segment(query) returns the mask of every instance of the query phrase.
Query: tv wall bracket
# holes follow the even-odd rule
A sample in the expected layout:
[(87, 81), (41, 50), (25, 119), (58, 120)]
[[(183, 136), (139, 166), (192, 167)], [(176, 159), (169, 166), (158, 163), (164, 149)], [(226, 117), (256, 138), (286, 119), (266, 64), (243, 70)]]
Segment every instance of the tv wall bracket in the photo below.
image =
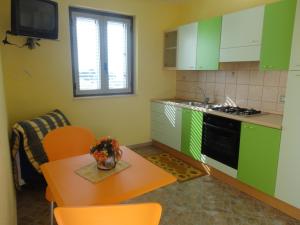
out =
[(40, 47), (40, 42), (39, 44), (40, 39), (35, 38), (31, 37), (27, 37), (26, 40), (26, 41), (23, 45), (19, 45), (11, 42), (8, 40), (8, 35), (15, 35), (10, 31), (6, 31), (5, 37), (3, 41), (1, 42), (5, 45), (12, 45), (17, 47), (20, 48), (28, 47), (31, 50), (35, 49), (36, 47)]

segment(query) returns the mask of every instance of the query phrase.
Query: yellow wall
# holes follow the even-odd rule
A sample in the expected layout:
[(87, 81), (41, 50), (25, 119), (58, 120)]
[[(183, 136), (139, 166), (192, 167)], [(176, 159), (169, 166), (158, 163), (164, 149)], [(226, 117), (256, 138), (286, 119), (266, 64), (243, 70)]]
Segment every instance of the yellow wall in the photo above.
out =
[(191, 0), (182, 7), (181, 20), (182, 24), (199, 20), (216, 16), (223, 15), (227, 13), (233, 12), (252, 7), (268, 3), (274, 2), (279, 0)]
[[(194, 0), (186, 1), (183, 5), (167, 3), (172, 1), (148, 0), (66, 0), (59, 1), (60, 9), (60, 41), (41, 41), (41, 47), (33, 51), (7, 46), (2, 48), (9, 122), (10, 126), (17, 121), (39, 115), (55, 108), (61, 109), (70, 119), (73, 124), (90, 128), (98, 135), (112, 135), (119, 139), (124, 144), (133, 144), (146, 142), (150, 140), (150, 99), (171, 97), (175, 96), (175, 72), (162, 70), (163, 46), (163, 31), (176, 26), (176, 25), (230, 12), (276, 0)], [(125, 97), (112, 97), (88, 99), (74, 99), (72, 93), (72, 85), (68, 9), (69, 5), (88, 7), (103, 10), (118, 12), (136, 16), (136, 84), (137, 91), (135, 96)], [(1, 33), (10, 28), (10, 0), (1, 0), (0, 15), (0, 29)], [(19, 41), (24, 40), (19, 37), (11, 40)]]
[[(61, 109), (70, 119), (73, 124), (90, 128), (98, 135), (111, 135), (119, 139), (124, 144), (144, 143), (150, 140), (150, 99), (171, 97), (175, 97), (175, 72), (162, 70), (163, 46), (163, 31), (175, 25), (179, 10), (178, 6), (157, 1), (125, 0), (65, 0), (59, 1), (60, 11), (60, 30), (59, 41), (41, 41), (41, 47), (33, 51), (7, 46), (3, 48), (3, 59), (9, 120), (10, 126), (17, 121), (39, 115), (55, 108)], [(136, 78), (137, 90), (135, 96), (125, 97), (111, 97), (88, 99), (73, 99), (72, 84), (68, 10), (68, 6), (81, 6), (133, 15), (136, 17)], [(1, 0), (0, 17), (1, 29), (9, 29), (10, 17), (10, 0)], [(11, 40), (24, 40), (19, 37)]]
[(0, 224), (6, 225), (12, 225), (16, 224), (16, 216), (14, 188), (12, 180), (12, 176), (10, 158), (10, 154), (8, 140), (8, 129), (7, 125), (8, 123), (7, 119), (5, 99), (4, 94), (3, 75), (2, 71), (1, 54), (0, 50)]

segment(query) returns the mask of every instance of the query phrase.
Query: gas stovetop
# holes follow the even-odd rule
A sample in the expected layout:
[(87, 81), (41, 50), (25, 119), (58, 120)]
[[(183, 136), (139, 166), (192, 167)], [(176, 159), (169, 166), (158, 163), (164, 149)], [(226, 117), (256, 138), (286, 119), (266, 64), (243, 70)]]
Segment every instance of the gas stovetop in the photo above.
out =
[(244, 116), (251, 116), (259, 114), (263, 113), (262, 112), (254, 109), (243, 108), (231, 106), (215, 106), (211, 108), (213, 109), (212, 110), (218, 111), (235, 115)]

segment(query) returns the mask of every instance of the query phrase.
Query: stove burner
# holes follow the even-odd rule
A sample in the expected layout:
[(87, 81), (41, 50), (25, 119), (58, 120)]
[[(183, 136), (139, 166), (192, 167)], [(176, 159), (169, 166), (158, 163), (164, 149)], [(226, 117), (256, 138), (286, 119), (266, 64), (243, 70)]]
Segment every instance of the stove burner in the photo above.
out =
[(216, 106), (211, 109), (217, 111), (228, 113), (236, 115), (245, 116), (249, 116), (259, 114), (262, 112), (254, 109), (240, 108), (241, 107), (226, 106)]

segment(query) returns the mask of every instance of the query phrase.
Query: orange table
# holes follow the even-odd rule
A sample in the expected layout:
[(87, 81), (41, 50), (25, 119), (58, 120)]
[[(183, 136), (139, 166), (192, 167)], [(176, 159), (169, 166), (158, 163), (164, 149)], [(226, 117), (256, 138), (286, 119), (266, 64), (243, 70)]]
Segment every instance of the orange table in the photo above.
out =
[(174, 182), (177, 181), (175, 177), (153, 164), (131, 150), (125, 147), (121, 147), (123, 151), (123, 155), (122, 159), (130, 164), (130, 167), (96, 184), (90, 182), (76, 174), (75, 171), (80, 168), (93, 162), (94, 158), (88, 154), (61, 160), (46, 163), (41, 166), (42, 171), (50, 189), (58, 206), (86, 206), (93, 205), (116, 204), (121, 202), (138, 196)]

